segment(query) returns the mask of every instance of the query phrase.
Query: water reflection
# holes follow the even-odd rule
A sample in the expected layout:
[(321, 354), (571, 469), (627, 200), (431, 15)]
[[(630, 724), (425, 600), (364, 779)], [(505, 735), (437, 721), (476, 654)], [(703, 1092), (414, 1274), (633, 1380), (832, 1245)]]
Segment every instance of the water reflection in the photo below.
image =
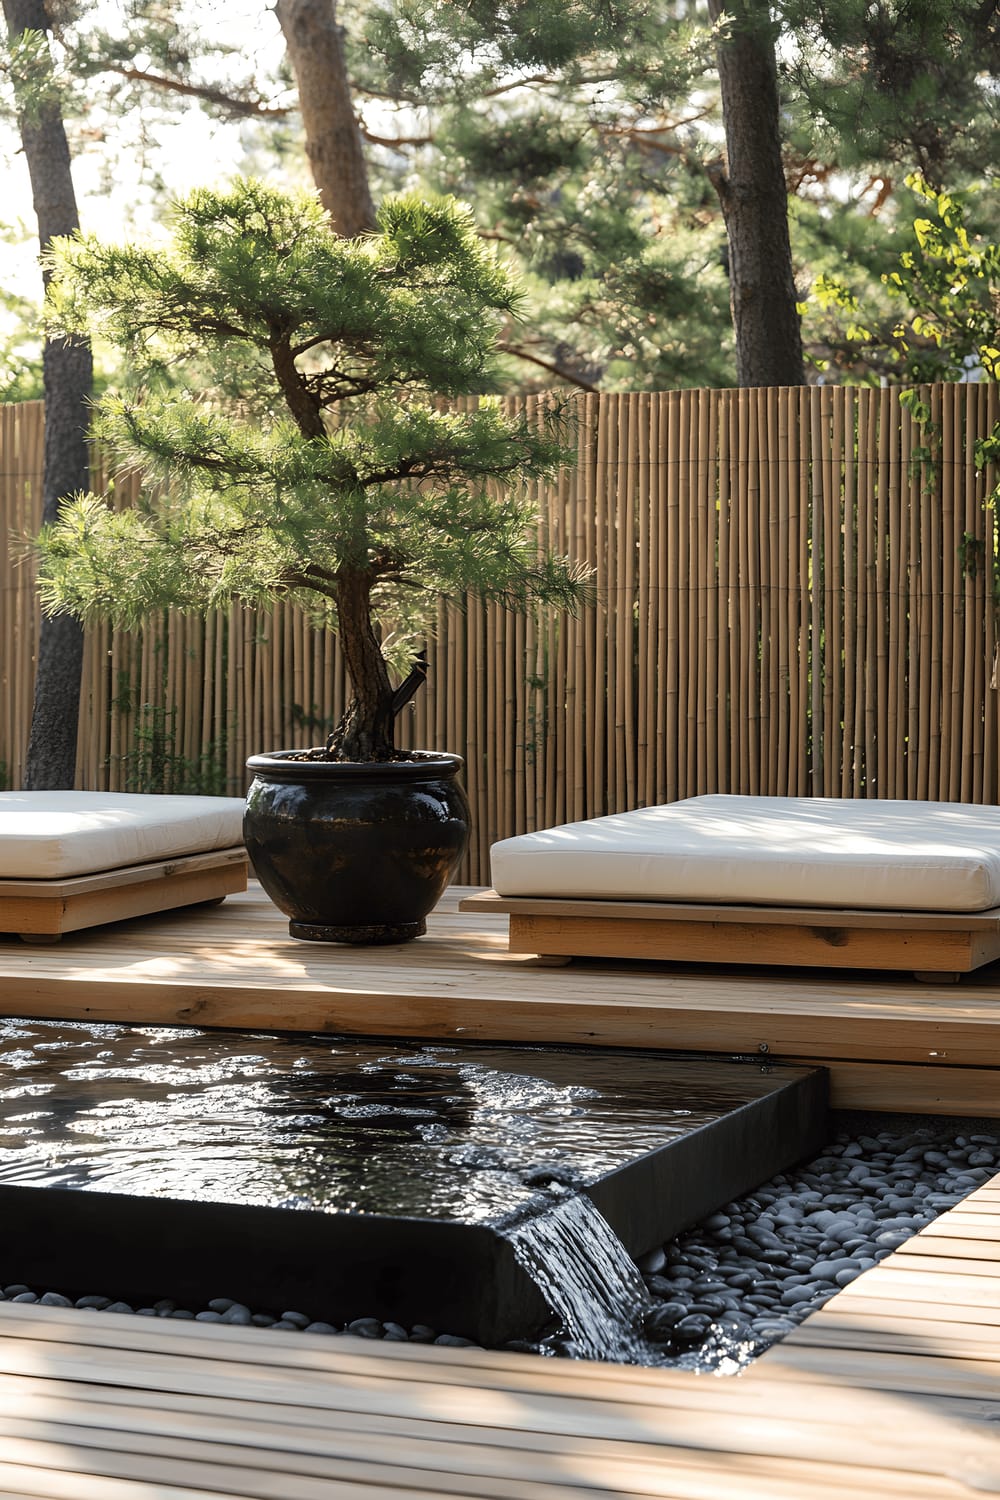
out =
[(755, 1074), (743, 1069), (740, 1086), (722, 1064), (667, 1061), (640, 1054), (464, 1047), (69, 1023), (0, 1021), (0, 1182), (68, 1187), (193, 1200), (494, 1222), (581, 1185), (746, 1101), (761, 1086)]

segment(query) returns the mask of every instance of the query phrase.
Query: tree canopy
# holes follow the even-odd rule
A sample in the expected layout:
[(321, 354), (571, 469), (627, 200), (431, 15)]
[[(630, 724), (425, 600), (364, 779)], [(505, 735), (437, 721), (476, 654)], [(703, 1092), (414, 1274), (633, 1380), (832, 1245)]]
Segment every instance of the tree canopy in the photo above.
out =
[[(287, 193), (243, 178), (225, 191), (197, 190), (174, 206), (167, 246), (113, 245), (86, 234), (58, 243), (51, 257), (50, 309), (55, 329), (65, 334), (98, 329), (128, 358), (129, 393), (104, 396), (96, 430), (124, 462), (141, 464), (151, 483), (141, 504), (117, 512), (100, 497), (82, 494), (39, 539), (40, 588), (47, 611), (134, 625), (157, 609), (204, 610), (236, 600), (257, 606), (291, 598), (338, 632), (356, 700), (330, 747), (340, 758), (362, 760), (392, 756), (393, 699), (383, 649), (393, 639), (407, 660), (440, 594), (474, 594), (517, 608), (534, 599), (571, 608), (584, 590), (585, 576), (567, 561), (539, 553), (523, 480), (551, 474), (565, 454), (556, 434), (524, 417), (510, 418), (490, 399), (440, 411), (430, 393), (459, 396), (481, 385), (501, 321), (517, 309), (517, 286), (477, 236), (469, 214), (451, 200), (403, 195), (382, 202), (376, 234), (350, 240), (334, 237), (315, 195)], [(164, 376), (179, 364), (187, 372), (184, 395)]]
[[(735, 268), (722, 195), (726, 153), (719, 79), (719, 43), (753, 6), (730, 6), (714, 30), (708, 0), (514, 0), (456, 6), (433, 0), (283, 0), (277, 11), (289, 49), (282, 57), (277, 20), (263, 12), (237, 36), (178, 0), (111, 8), (81, 1), (58, 10), (55, 31), (67, 117), (114, 172), (113, 150), (143, 158), (150, 202), (169, 189), (171, 120), (200, 109), (241, 134), (246, 166), (284, 183), (304, 183), (311, 165), (329, 206), (331, 160), (348, 134), (351, 148), (333, 176), (348, 234), (370, 222), (371, 204), (404, 187), (454, 194), (471, 204), (481, 234), (500, 246), (524, 284), (530, 316), (501, 330), (497, 383), (524, 391), (568, 383), (584, 388), (629, 389), (732, 384), (737, 378), (736, 347), (728, 309)], [(846, 279), (867, 296), (907, 216), (906, 175), (917, 172), (938, 191), (991, 179), (998, 143), (1000, 24), (991, 0), (781, 0), (767, 11), (775, 58), (781, 160), (787, 193), (792, 276), (783, 300), (800, 300), (806, 368), (827, 378), (856, 379), (851, 348), (809, 289), (821, 273)], [(317, 91), (306, 70), (311, 50), (326, 58), (323, 119), (307, 107)], [(270, 51), (249, 50), (267, 20)]]

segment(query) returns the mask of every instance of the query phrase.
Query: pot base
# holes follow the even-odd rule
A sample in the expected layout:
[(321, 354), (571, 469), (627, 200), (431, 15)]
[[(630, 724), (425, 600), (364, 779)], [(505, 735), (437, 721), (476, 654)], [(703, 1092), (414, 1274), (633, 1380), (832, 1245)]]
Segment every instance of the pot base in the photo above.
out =
[(351, 925), (341, 926), (312, 924), (289, 921), (289, 933), (294, 939), (318, 942), (334, 942), (358, 946), (376, 946), (403, 943), (424, 935), (426, 931), (426, 921), (422, 920), (392, 924)]

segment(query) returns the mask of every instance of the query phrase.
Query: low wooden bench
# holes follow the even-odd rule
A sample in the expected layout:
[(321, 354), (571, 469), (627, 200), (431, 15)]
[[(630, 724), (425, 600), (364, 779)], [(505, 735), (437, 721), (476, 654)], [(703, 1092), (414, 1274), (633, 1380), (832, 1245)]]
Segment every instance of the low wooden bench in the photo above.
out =
[[(591, 957), (912, 971), (919, 979), (952, 980), (1000, 957), (1000, 809), (957, 804), (748, 797), (711, 795), (658, 808), (594, 819), (502, 841), (491, 850), (495, 889), (465, 898), (460, 910), (508, 914), (510, 952), (548, 958)], [(877, 897), (898, 890), (899, 907), (879, 906)], [(940, 898), (942, 908), (919, 905), (928, 895)], [(809, 897), (830, 893), (835, 901), (809, 904)], [(688, 885), (694, 899), (682, 899)]]
[(64, 934), (102, 924), (198, 904), (214, 904), (247, 887), (248, 857), (242, 842), (242, 799), (77, 792), (0, 792), (0, 932), (16, 934), (28, 942), (55, 942)]
[(624, 901), (503, 897), (491, 889), (462, 899), (458, 910), (509, 915), (508, 952), (551, 958), (588, 957), (912, 971), (918, 978), (937, 982), (957, 980), (961, 975), (1000, 958), (1000, 908), (966, 914)]

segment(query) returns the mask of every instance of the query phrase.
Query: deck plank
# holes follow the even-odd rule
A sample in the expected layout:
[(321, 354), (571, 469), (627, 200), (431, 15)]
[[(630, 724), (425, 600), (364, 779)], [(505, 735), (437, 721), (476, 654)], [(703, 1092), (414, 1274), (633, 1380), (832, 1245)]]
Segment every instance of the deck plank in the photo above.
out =
[(91, 930), (53, 947), (31, 948), (15, 940), (0, 941), (0, 1003), (7, 1015), (483, 1041), (632, 1047), (745, 1054), (819, 1062), (831, 1067), (836, 1106), (881, 1107), (1000, 1115), (1000, 1096), (993, 1070), (1000, 1069), (1000, 966), (986, 967), (955, 985), (922, 984), (906, 976), (582, 960), (554, 969), (505, 953), (504, 917), (457, 912), (462, 887), (451, 890), (430, 919), (427, 938), (395, 947), (363, 950), (292, 940), (283, 917), (255, 884), (215, 909), (172, 913)]
[(508, 1354), (369, 1346), (351, 1339), (319, 1340), (316, 1352), (299, 1336), (98, 1315), (21, 1306), (0, 1307), (0, 1351), (21, 1350), (24, 1368), (19, 1380), (0, 1376), (0, 1494), (8, 1471), (35, 1471), (37, 1496), (90, 1493), (60, 1487), (65, 1477), (96, 1477), (193, 1489), (197, 1494), (237, 1494), (261, 1500), (312, 1500), (354, 1482), (381, 1500), (399, 1492), (571, 1500), (584, 1496), (719, 1497), (737, 1492), (748, 1496), (967, 1496), (967, 1478), (979, 1483), (1000, 1459), (995, 1434), (949, 1410), (923, 1412), (914, 1426), (907, 1402), (892, 1394), (864, 1400), (834, 1385), (823, 1399), (765, 1379), (713, 1380), (678, 1372), (573, 1365)]
[[(0, 1303), (0, 1497), (54, 1500), (416, 1500), (423, 1496), (463, 1496), (473, 1500), (716, 1500), (959, 1500), (1000, 1487), (1000, 1183), (998, 1176), (865, 1273), (736, 1379), (540, 1358), (513, 1353), (391, 1344)], [(550, 970), (504, 953), (503, 919), (457, 914), (453, 891), (432, 918), (428, 938), (393, 950), (354, 950), (296, 943), (259, 889), (218, 908), (120, 924), (44, 950), (0, 942), (0, 991), (7, 1014), (170, 1023), (757, 1053), (757, 1038), (770, 1054), (824, 1062), (844, 1090), (865, 1091), (880, 1072), (883, 1098), (982, 1102), (1000, 1067), (1000, 976), (984, 969), (958, 986), (921, 985), (900, 977), (588, 962)]]

